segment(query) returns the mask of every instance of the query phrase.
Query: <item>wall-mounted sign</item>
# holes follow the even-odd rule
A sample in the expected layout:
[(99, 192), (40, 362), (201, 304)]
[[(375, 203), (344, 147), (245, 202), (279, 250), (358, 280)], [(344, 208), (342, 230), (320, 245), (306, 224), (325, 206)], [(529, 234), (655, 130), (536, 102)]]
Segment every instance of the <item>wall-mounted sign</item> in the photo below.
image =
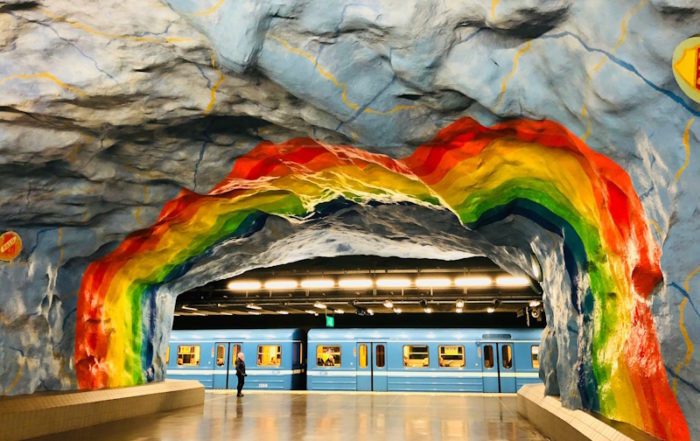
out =
[(682, 90), (693, 100), (700, 103), (700, 36), (696, 36), (688, 39), (680, 43), (676, 48), (673, 55), (673, 72), (676, 80)]
[(12, 261), (18, 256), (22, 249), (22, 242), (20, 237), (17, 233), (10, 231), (11, 232), (6, 232), (0, 235), (0, 260), (5, 261)]

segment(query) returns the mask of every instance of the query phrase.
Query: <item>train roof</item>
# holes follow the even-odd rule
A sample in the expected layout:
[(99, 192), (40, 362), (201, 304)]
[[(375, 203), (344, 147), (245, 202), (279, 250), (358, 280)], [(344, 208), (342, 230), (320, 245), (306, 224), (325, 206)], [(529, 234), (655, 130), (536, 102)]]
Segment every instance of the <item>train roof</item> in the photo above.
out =
[(255, 341), (266, 340), (283, 340), (300, 339), (302, 335), (302, 329), (291, 328), (287, 329), (230, 329), (208, 330), (181, 330), (171, 331), (170, 342), (185, 341), (229, 341), (233, 340), (240, 341), (247, 341), (251, 340)]
[(343, 339), (347, 340), (366, 339), (370, 340), (383, 339), (391, 341), (398, 340), (442, 341), (459, 340), (478, 340), (482, 341), (497, 340), (540, 340), (542, 329), (471, 329), (467, 328), (425, 329), (414, 328), (410, 329), (378, 329), (374, 328), (366, 329), (331, 329), (326, 328), (322, 329), (313, 329), (308, 332), (308, 341), (327, 341)]

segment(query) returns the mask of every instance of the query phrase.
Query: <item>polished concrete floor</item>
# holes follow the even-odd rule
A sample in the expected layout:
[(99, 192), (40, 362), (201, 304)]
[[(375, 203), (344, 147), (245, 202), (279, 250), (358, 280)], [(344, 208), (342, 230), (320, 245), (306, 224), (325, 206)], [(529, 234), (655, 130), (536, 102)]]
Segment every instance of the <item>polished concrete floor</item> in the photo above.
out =
[(397, 393), (315, 393), (302, 392), (280, 393), (274, 392), (248, 393), (242, 398), (236, 398), (235, 392), (207, 392), (204, 406), (163, 413), (148, 417), (141, 417), (40, 438), (35, 440), (159, 440), (178, 441), (201, 440), (243, 440), (247, 441), (306, 440), (332, 441), (341, 440), (395, 441), (410, 440), (545, 440), (529, 422), (518, 416), (515, 396), (461, 394)]

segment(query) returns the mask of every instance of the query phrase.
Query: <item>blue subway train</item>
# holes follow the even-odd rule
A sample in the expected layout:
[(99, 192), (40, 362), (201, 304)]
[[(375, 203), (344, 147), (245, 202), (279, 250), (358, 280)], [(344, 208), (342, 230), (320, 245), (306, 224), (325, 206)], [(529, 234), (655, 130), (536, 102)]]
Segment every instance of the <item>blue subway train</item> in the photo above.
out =
[(524, 384), (539, 382), (539, 347), (542, 329), (313, 329), (306, 332), (299, 329), (262, 330), (173, 331), (168, 352), (168, 378), (197, 379), (210, 389), (234, 389), (236, 385), (234, 361), (237, 353), (243, 351), (249, 376), (245, 382), (248, 389), (384, 391), (424, 391), (514, 393)]
[(246, 389), (267, 389), (290, 390), (303, 388), (304, 372), (303, 341), (305, 334), (301, 329), (266, 329), (262, 330), (222, 330), (176, 331), (172, 332), (167, 353), (167, 378), (199, 380), (207, 389), (235, 389), (237, 384), (235, 373), (235, 361), (239, 352), (243, 352), (246, 362)]

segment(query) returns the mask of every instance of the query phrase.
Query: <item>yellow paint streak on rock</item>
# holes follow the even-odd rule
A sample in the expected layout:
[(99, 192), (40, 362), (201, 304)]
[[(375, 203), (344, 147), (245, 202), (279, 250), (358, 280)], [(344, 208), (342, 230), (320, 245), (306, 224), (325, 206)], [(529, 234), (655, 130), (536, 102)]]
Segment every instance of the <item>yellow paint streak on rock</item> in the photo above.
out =
[[(600, 70), (609, 58), (606, 56), (587, 73), (587, 79), (583, 94), (583, 102), (581, 110), (581, 114), (585, 121), (586, 125), (586, 130), (581, 139), (585, 142), (592, 132), (592, 125), (585, 104), (585, 98), (590, 88), (592, 75)], [(611, 51), (611, 54), (615, 54), (617, 50), (621, 47), (626, 37), (628, 24), (631, 18), (647, 4), (648, 0), (642, 0), (637, 6), (626, 13), (622, 20), (620, 36), (615, 46)]]
[(69, 91), (73, 93), (84, 97), (88, 97), (88, 94), (83, 90), (77, 87), (68, 84), (60, 80), (53, 75), (47, 72), (40, 72), (42, 73), (28, 74), (16, 74), (10, 75), (0, 79), (0, 85), (6, 82), (14, 80), (24, 80), (47, 79), (52, 81), (64, 89)]
[[(674, 371), (676, 375), (679, 375), (681, 369), (689, 365), (691, 360), (694, 349), (694, 346), (684, 325), (684, 311), (685, 307), (688, 302), (688, 298), (687, 297), (682, 300), (680, 307), (679, 326), (687, 347), (685, 359), (677, 364)], [(685, 290), (688, 296), (690, 296), (690, 281), (700, 270), (700, 266), (698, 266), (686, 277), (684, 285)], [(673, 390), (675, 394), (677, 391), (677, 378), (674, 378), (673, 385)]]
[(658, 234), (661, 239), (663, 239), (664, 235), (662, 233), (661, 229), (659, 225), (656, 221), (650, 219), (649, 222), (654, 228)]
[(21, 364), (20, 365), (19, 370), (14, 380), (13, 381), (3, 393), (4, 394), (6, 395), (10, 393), (18, 383), (21, 377), (23, 370), (24, 363), (23, 363)]
[(689, 163), (690, 155), (690, 141), (689, 143), (690, 128), (694, 121), (696, 117), (692, 117), (688, 122), (685, 128), (683, 135), (683, 144), (685, 151), (686, 157), (684, 163), (680, 168), (677, 173), (675, 177), (675, 181), (677, 182), (684, 171), (687, 167)]
[(216, 53), (212, 49), (212, 57), (211, 55), (212, 65), (213, 69), (219, 74), (219, 77), (215, 84), (212, 87), (210, 92), (211, 94), (210, 102), (209, 103), (205, 110), (205, 114), (209, 114), (214, 106), (216, 99), (216, 92), (219, 87), (225, 78), (224, 74), (220, 71), (216, 65)]
[(78, 22), (68, 20), (67, 18), (56, 15), (45, 9), (41, 8), (38, 10), (45, 15), (56, 21), (65, 23), (73, 27), (84, 31), (93, 35), (111, 39), (116, 39), (127, 40), (136, 42), (157, 43), (174, 43), (191, 41), (191, 38), (175, 37), (153, 37), (139, 36), (124, 34), (117, 34), (104, 32)]
[(491, 7), (491, 16), (494, 17), (495, 17), (495, 11), (496, 7), (500, 1), (501, 0), (492, 0)]
[(513, 67), (511, 71), (504, 79), (501, 86), (501, 90), (498, 97), (494, 107), (496, 107), (500, 105), (507, 89), (507, 84), (510, 79), (514, 76), (517, 70), (519, 60), (522, 55), (527, 52), (531, 49), (531, 41), (528, 41), (526, 45), (517, 51), (513, 61)]
[(225, 1), (226, 0), (219, 0), (217, 3), (210, 8), (209, 9), (197, 12), (192, 12), (187, 15), (198, 16), (202, 16), (209, 15), (213, 13), (221, 7)]
[[(288, 51), (301, 56), (305, 58), (314, 64), (316, 70), (326, 79), (333, 83), (335, 87), (342, 91), (341, 98), (344, 104), (353, 111), (358, 111), (362, 106), (349, 100), (347, 96), (347, 85), (339, 80), (331, 73), (321, 66), (315, 56), (292, 46), (288, 42), (276, 35), (268, 34), (270, 38), (280, 43)], [(415, 105), (398, 105), (386, 111), (381, 111), (369, 108), (363, 109), (363, 113), (382, 115), (388, 115), (400, 111), (412, 109), (418, 107)]]

